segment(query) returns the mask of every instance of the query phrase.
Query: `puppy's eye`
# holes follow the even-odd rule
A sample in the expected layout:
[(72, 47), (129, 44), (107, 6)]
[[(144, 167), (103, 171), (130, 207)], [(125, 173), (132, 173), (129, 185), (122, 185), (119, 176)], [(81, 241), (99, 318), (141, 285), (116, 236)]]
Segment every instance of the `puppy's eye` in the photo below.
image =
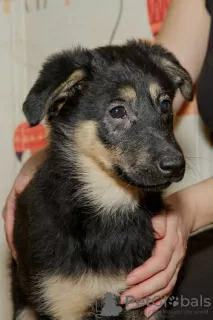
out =
[(161, 108), (163, 112), (169, 111), (167, 110), (169, 109), (171, 105), (171, 101), (168, 99), (163, 99), (160, 103)]
[(127, 113), (124, 107), (122, 106), (117, 106), (113, 108), (109, 111), (110, 116), (115, 119), (122, 119), (126, 117), (127, 115)]

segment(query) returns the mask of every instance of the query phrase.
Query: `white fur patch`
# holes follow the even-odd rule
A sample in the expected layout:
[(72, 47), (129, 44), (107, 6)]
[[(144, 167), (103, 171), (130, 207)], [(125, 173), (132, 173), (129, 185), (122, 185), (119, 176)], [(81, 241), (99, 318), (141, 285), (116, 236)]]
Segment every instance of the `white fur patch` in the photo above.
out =
[(138, 205), (138, 193), (130, 187), (121, 183), (119, 180), (114, 177), (109, 175), (106, 171), (102, 170), (95, 162), (88, 158), (83, 156), (79, 156), (79, 161), (81, 164), (81, 173), (80, 178), (85, 185), (82, 190), (84, 195), (86, 195), (87, 199), (94, 204), (96, 208), (101, 211), (103, 210), (107, 213), (112, 213), (119, 209), (123, 212), (131, 212), (135, 210)]

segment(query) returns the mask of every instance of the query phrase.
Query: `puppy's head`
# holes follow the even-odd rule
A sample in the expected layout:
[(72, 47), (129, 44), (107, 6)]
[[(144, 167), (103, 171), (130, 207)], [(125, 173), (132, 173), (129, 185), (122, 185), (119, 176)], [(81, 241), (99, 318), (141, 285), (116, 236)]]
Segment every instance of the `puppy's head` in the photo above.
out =
[[(64, 136), (61, 140), (66, 140), (67, 154), (69, 142), (81, 158), (88, 159), (108, 174), (119, 178), (126, 183), (146, 189), (159, 190), (183, 178), (185, 167), (184, 157), (174, 137), (173, 130), (172, 102), (178, 88), (186, 100), (191, 100), (193, 95), (192, 82), (189, 75), (172, 54), (168, 52), (159, 45), (152, 45), (146, 42), (140, 43), (132, 41), (122, 46), (114, 46), (102, 47), (91, 51), (80, 49), (65, 52), (53, 56), (45, 63), (38, 79), (31, 90), (24, 104), (24, 112), (31, 125), (37, 125), (45, 115), (52, 127), (52, 140), (56, 142), (63, 131)], [(82, 160), (82, 167), (86, 162)]]

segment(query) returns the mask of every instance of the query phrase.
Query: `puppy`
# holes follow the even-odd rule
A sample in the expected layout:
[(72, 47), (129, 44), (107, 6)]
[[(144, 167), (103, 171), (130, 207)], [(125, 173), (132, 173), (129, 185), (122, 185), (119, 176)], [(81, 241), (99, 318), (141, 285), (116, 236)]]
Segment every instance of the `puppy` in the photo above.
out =
[[(173, 182), (179, 181), (183, 178), (185, 167), (184, 157), (175, 139), (173, 132), (172, 102), (178, 88), (186, 100), (192, 100), (192, 82), (189, 75), (172, 54), (168, 52), (160, 46), (142, 42), (131, 41), (121, 46), (108, 46), (90, 50), (80, 48), (51, 56), (44, 64), (39, 76), (24, 102), (23, 110), (31, 126), (37, 125), (45, 116), (50, 128), (50, 139), (44, 162), (29, 185), (19, 198), (17, 204), (14, 232), (14, 241), (18, 254), (17, 265), (13, 260), (12, 267), (12, 283), (14, 307), (14, 319), (82, 320), (89, 319), (144, 319), (143, 310), (127, 311), (119, 306), (119, 296), (127, 288), (125, 280), (129, 272), (143, 263), (150, 257), (155, 244), (151, 218), (165, 207), (160, 193)], [(97, 310), (103, 305), (104, 297), (109, 293), (120, 311), (116, 314), (109, 308), (108, 317)]]

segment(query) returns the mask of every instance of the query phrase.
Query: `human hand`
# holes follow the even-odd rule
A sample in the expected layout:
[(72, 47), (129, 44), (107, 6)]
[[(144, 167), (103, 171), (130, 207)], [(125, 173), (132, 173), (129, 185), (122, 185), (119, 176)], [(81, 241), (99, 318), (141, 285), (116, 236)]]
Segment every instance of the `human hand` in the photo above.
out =
[(36, 171), (37, 167), (43, 160), (43, 156), (44, 150), (42, 149), (37, 153), (32, 156), (23, 166), (18, 175), (8, 196), (4, 207), (2, 213), (4, 220), (4, 226), (6, 237), (9, 247), (10, 248), (14, 259), (16, 259), (16, 250), (13, 243), (13, 231), (15, 214), (16, 206), (16, 201), (17, 197), (25, 188), (34, 175)]
[[(192, 209), (187, 202), (187, 195), (185, 198), (185, 191), (182, 190), (170, 196), (167, 200), (172, 209), (166, 212), (161, 213), (153, 219), (153, 226), (156, 232), (156, 245), (151, 258), (130, 273), (127, 278), (127, 285), (131, 287), (121, 295), (121, 303), (125, 303), (128, 299), (124, 297), (130, 296), (135, 298), (136, 302), (126, 305), (128, 310), (140, 307), (148, 303), (144, 311), (145, 316), (149, 317), (157, 311), (158, 311), (165, 301), (165, 298), (171, 294), (176, 283), (177, 277), (183, 261), (186, 251), (187, 243), (193, 224), (193, 216)], [(142, 303), (137, 302), (138, 298), (143, 298)], [(155, 301), (159, 301), (155, 305)]]

